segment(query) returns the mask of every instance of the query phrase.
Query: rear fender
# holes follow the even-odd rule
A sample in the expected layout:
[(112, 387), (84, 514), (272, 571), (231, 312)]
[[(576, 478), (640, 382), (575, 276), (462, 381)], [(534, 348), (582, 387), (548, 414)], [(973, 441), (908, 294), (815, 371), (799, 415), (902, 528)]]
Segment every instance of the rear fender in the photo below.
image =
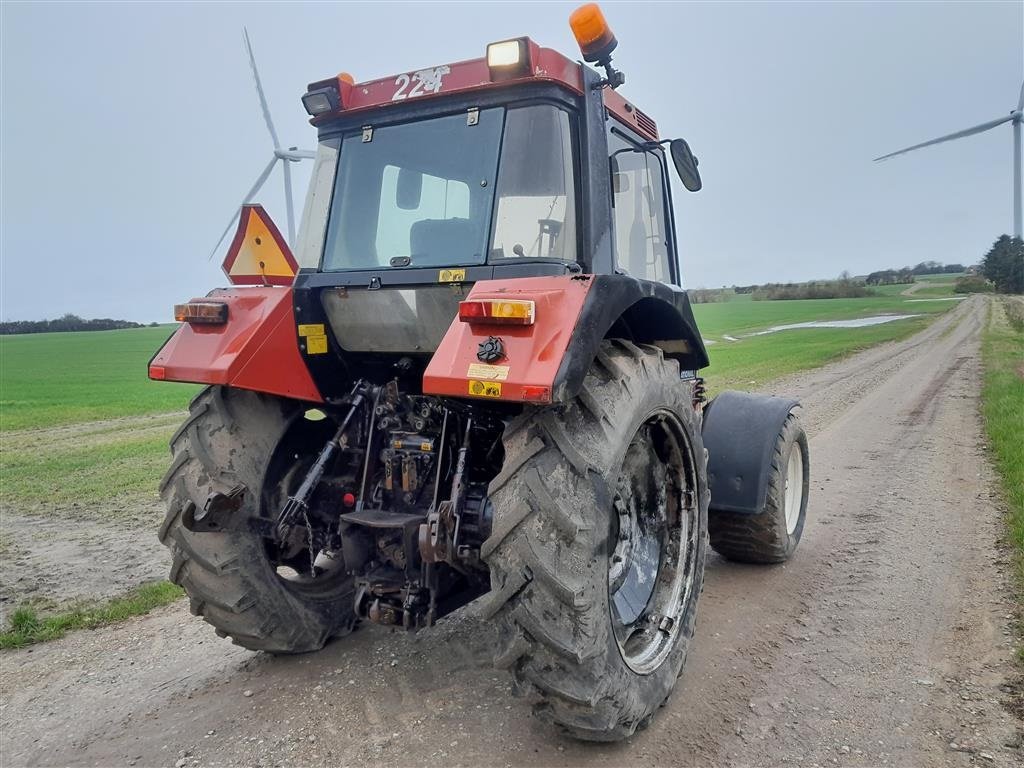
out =
[[(559, 276), (476, 282), (466, 300), (491, 298), (535, 301), (535, 324), (527, 326), (467, 323), (455, 318), (426, 368), (423, 379), (423, 392), (427, 394), (521, 402), (551, 403), (554, 384), (575, 327), (593, 282), (580, 276)], [(505, 353), (504, 357), (489, 364), (478, 359), (479, 346), (493, 337), (500, 340)]]
[[(535, 323), (531, 326), (469, 324), (455, 318), (424, 373), (423, 390), (426, 394), (479, 398), (518, 402), (553, 403), (567, 402), (576, 396), (604, 338), (614, 336), (661, 347), (669, 358), (678, 360), (683, 370), (695, 370), (708, 365), (706, 350), (697, 331), (685, 292), (675, 286), (618, 275), (567, 275), (476, 282), (466, 299), (499, 298), (533, 300), (536, 304)], [(489, 365), (477, 359), (478, 349), (492, 336), (501, 339), (506, 357)]]
[(705, 407), (702, 431), (704, 445), (708, 453), (708, 479), (710, 494), (710, 511), (757, 515), (763, 513), (766, 503), (772, 455), (778, 437), (790, 412), (800, 404), (792, 399), (728, 391), (724, 391)]
[(275, 287), (245, 287), (213, 290), (207, 297), (228, 304), (228, 321), (221, 325), (182, 324), (150, 361), (149, 374), (150, 379), (230, 386), (319, 403), (324, 401), (312, 379), (299, 351), (291, 288)]

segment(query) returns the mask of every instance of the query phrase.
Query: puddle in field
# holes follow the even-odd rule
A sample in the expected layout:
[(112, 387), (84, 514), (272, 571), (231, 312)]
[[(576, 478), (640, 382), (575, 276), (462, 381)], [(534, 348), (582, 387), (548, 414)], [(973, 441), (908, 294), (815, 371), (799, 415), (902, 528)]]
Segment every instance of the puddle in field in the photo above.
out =
[(788, 330), (810, 328), (862, 328), (886, 323), (902, 319), (906, 319), (921, 316), (917, 314), (903, 314), (901, 315), (884, 315), (869, 317), (844, 320), (824, 321), (815, 321), (774, 326), (764, 330), (750, 334), (748, 336), (760, 336)]

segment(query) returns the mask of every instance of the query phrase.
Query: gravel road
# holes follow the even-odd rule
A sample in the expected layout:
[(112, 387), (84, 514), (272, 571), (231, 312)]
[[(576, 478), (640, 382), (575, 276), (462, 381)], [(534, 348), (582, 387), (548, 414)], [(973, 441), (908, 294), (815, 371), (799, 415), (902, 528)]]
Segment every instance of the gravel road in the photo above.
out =
[(922, 333), (771, 387), (801, 397), (811, 441), (812, 487), (808, 524), (796, 558), (782, 567), (745, 567), (710, 557), (695, 642), (680, 686), (650, 728), (622, 745), (574, 743), (530, 717), (527, 705), (510, 697), (506, 675), (489, 667), (493, 633), (470, 606), (415, 637), (368, 627), (312, 656), (273, 658), (232, 647), (179, 604), (131, 622), (0, 656), (2, 765), (274, 766), (281, 765), (585, 765), (1018, 766), (1023, 763), (1020, 684), (1014, 677), (1008, 557), (997, 544), (1002, 530), (994, 476), (987, 463), (978, 412), (980, 330), (986, 318), (985, 298), (966, 300)]

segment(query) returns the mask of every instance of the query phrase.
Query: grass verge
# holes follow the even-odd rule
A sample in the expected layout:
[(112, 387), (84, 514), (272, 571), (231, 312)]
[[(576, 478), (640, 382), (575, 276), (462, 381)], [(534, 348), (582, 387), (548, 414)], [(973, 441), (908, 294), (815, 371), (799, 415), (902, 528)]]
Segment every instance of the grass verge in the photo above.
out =
[[(54, 511), (88, 510), (97, 506), (112, 507), (111, 501), (117, 500), (127, 516), (135, 514), (140, 503), (156, 500), (158, 482), (168, 463), (168, 442), (174, 428), (166, 427), (153, 434), (115, 434), (109, 441), (84, 444), (69, 441), (48, 445), (28, 447), (6, 440), (0, 451), (0, 504), (23, 511), (41, 507)], [(105, 509), (104, 516), (110, 514), (110, 509)]]
[[(990, 304), (990, 314), (983, 338), (983, 359), (985, 368), (982, 405), (986, 428), (995, 465), (1001, 477), (1008, 505), (1008, 536), (1013, 553), (1018, 602), (1024, 608), (1024, 441), (1021, 437), (1024, 433), (1024, 301), (1011, 298), (997, 299)], [(1018, 651), (1019, 659), (1024, 663), (1024, 647)]]
[(97, 606), (84, 606), (46, 617), (40, 617), (31, 606), (23, 606), (11, 614), (10, 628), (0, 633), (0, 650), (16, 648), (60, 638), (70, 631), (80, 629), (93, 629), (147, 613), (157, 608), (172, 603), (185, 594), (181, 588), (169, 582), (163, 581), (145, 584), (124, 595)]

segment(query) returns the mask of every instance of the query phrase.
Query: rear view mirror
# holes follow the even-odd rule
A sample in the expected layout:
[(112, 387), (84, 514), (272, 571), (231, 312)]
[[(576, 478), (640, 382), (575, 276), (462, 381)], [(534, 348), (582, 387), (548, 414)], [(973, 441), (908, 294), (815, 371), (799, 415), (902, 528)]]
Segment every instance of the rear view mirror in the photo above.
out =
[(423, 177), (421, 173), (410, 169), (402, 168), (398, 174), (396, 189), (396, 201), (397, 207), (403, 210), (414, 210), (419, 208), (422, 194)]
[(678, 174), (685, 188), (691, 192), (697, 192), (703, 187), (698, 169), (698, 160), (693, 154), (687, 142), (681, 138), (670, 141), (670, 152)]

